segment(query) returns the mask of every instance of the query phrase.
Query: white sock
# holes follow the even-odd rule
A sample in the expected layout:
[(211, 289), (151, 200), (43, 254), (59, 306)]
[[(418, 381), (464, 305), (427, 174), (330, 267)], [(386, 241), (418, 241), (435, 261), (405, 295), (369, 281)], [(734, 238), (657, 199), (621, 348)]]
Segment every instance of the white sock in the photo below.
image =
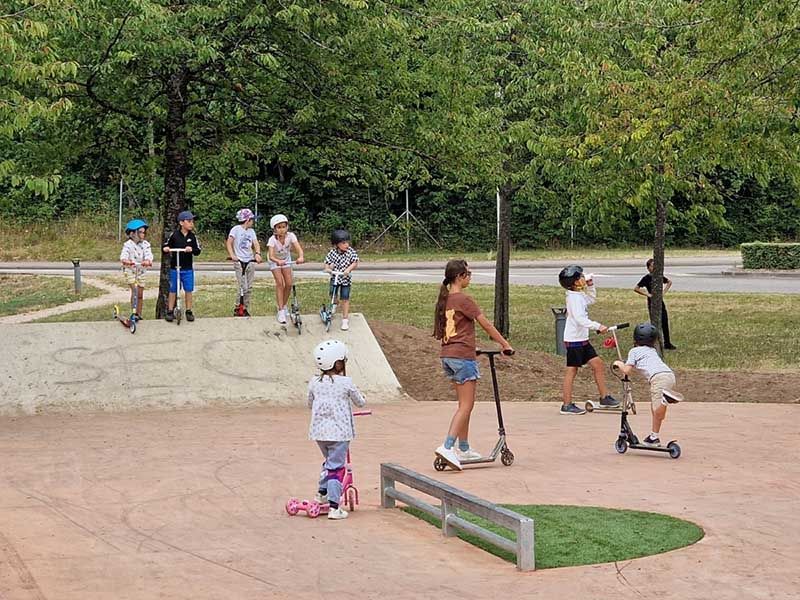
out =
[(650, 437), (652, 438), (650, 439), (658, 439), (659, 437), (659, 433), (651, 431)]

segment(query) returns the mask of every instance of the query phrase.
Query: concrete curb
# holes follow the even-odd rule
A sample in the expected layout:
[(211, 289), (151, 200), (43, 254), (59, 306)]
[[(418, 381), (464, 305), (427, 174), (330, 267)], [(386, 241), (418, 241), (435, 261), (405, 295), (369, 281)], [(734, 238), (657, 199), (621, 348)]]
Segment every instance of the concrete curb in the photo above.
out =
[(800, 270), (783, 270), (779, 271), (767, 270), (758, 270), (744, 269), (738, 266), (728, 270), (723, 270), (721, 273), (722, 276), (735, 277), (741, 277), (762, 278), (766, 277), (783, 278), (795, 278), (800, 279)]

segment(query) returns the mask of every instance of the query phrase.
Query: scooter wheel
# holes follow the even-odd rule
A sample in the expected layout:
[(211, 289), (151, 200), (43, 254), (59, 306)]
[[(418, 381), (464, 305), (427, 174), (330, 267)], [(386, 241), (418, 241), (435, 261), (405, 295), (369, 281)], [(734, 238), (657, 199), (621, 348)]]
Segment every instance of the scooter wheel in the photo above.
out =
[(129, 326), (130, 332), (131, 334), (135, 334), (137, 328), (136, 321), (135, 317), (132, 317), (129, 321)]
[(349, 509), (351, 512), (355, 510), (356, 500), (356, 490), (352, 487), (347, 490), (347, 502)]
[(290, 498), (287, 502), (285, 507), (288, 514), (292, 516), (296, 515), (299, 511), (299, 501), (295, 498)]
[(508, 449), (506, 448), (501, 451), (501, 461), (504, 466), (511, 466), (514, 461), (514, 454)]
[(174, 312), (175, 321), (177, 325), (180, 325), (182, 318), (182, 309), (175, 309)]
[(672, 459), (678, 459), (681, 455), (681, 449), (679, 445), (675, 442), (671, 442), (667, 445), (668, 451), (669, 449), (669, 454)]
[(442, 458), (438, 456), (434, 459), (433, 465), (435, 470), (440, 472), (445, 470), (447, 466), (447, 462)]
[(113, 310), (113, 317), (114, 319), (118, 319), (120, 314), (119, 306), (118, 305), (114, 305)]
[(321, 512), (321, 508), (320, 504), (315, 501), (311, 501), (308, 506), (307, 511), (307, 515), (311, 518), (317, 518)]
[(594, 404), (590, 401), (587, 401), (585, 404), (585, 410), (590, 413), (593, 412), (594, 408)]
[(628, 441), (622, 438), (618, 438), (614, 445), (615, 448), (618, 453), (623, 454), (627, 451), (628, 447)]

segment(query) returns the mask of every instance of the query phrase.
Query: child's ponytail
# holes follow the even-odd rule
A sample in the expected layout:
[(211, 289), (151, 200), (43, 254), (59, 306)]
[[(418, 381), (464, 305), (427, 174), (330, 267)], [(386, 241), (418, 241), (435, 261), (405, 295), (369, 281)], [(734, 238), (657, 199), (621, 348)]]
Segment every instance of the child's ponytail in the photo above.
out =
[(467, 272), (468, 270), (467, 262), (463, 259), (449, 260), (445, 268), (445, 275), (441, 285), (435, 309), (433, 336), (436, 340), (441, 340), (444, 336), (446, 324), (446, 305), (449, 292), (449, 285), (459, 276)]

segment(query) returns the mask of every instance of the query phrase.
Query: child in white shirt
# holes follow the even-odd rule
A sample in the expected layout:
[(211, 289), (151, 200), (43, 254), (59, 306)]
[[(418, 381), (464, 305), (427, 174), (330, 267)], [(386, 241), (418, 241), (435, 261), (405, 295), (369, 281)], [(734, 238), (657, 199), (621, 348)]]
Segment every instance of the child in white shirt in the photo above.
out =
[(153, 264), (153, 255), (150, 243), (145, 239), (148, 227), (146, 221), (139, 219), (133, 219), (126, 224), (126, 233), (129, 239), (124, 243), (120, 256), (124, 277), (131, 290), (131, 309), (135, 314), (137, 319), (141, 319), (145, 281), (146, 269)]
[(566, 289), (566, 300), (567, 316), (564, 334), (564, 340), (566, 351), (566, 369), (564, 377), (560, 415), (580, 415), (586, 413), (585, 409), (576, 405), (572, 400), (573, 383), (579, 368), (586, 364), (591, 366), (600, 397), (600, 406), (605, 407), (619, 407), (619, 402), (607, 393), (604, 374), (604, 364), (589, 341), (589, 328), (603, 334), (608, 328), (588, 317), (588, 306), (596, 302), (596, 291), (591, 276), (588, 280), (584, 278), (582, 266), (571, 265), (561, 270), (559, 277), (559, 284)]
[(277, 307), (277, 321), (282, 324), (287, 322), (288, 304), (293, 285), (292, 258), (291, 253), (293, 249), (297, 255), (295, 262), (301, 265), (304, 261), (303, 249), (296, 235), (289, 231), (289, 225), (288, 218), (282, 214), (277, 214), (272, 217), (270, 224), (273, 234), (268, 240), (268, 252), (269, 268), (274, 277), (276, 286), (275, 290)]
[(327, 502), (329, 506), (328, 519), (336, 520), (347, 518), (348, 514), (339, 504), (342, 492), (342, 482), (345, 472), (346, 458), (350, 442), (355, 436), (351, 403), (362, 408), (365, 404), (365, 398), (345, 373), (345, 367), (347, 359), (347, 346), (338, 340), (328, 340), (315, 347), (314, 358), (321, 372), (310, 380), (308, 387), (308, 405), (312, 412), (309, 430), (309, 439), (316, 441), (324, 457), (316, 499), (321, 504)]

